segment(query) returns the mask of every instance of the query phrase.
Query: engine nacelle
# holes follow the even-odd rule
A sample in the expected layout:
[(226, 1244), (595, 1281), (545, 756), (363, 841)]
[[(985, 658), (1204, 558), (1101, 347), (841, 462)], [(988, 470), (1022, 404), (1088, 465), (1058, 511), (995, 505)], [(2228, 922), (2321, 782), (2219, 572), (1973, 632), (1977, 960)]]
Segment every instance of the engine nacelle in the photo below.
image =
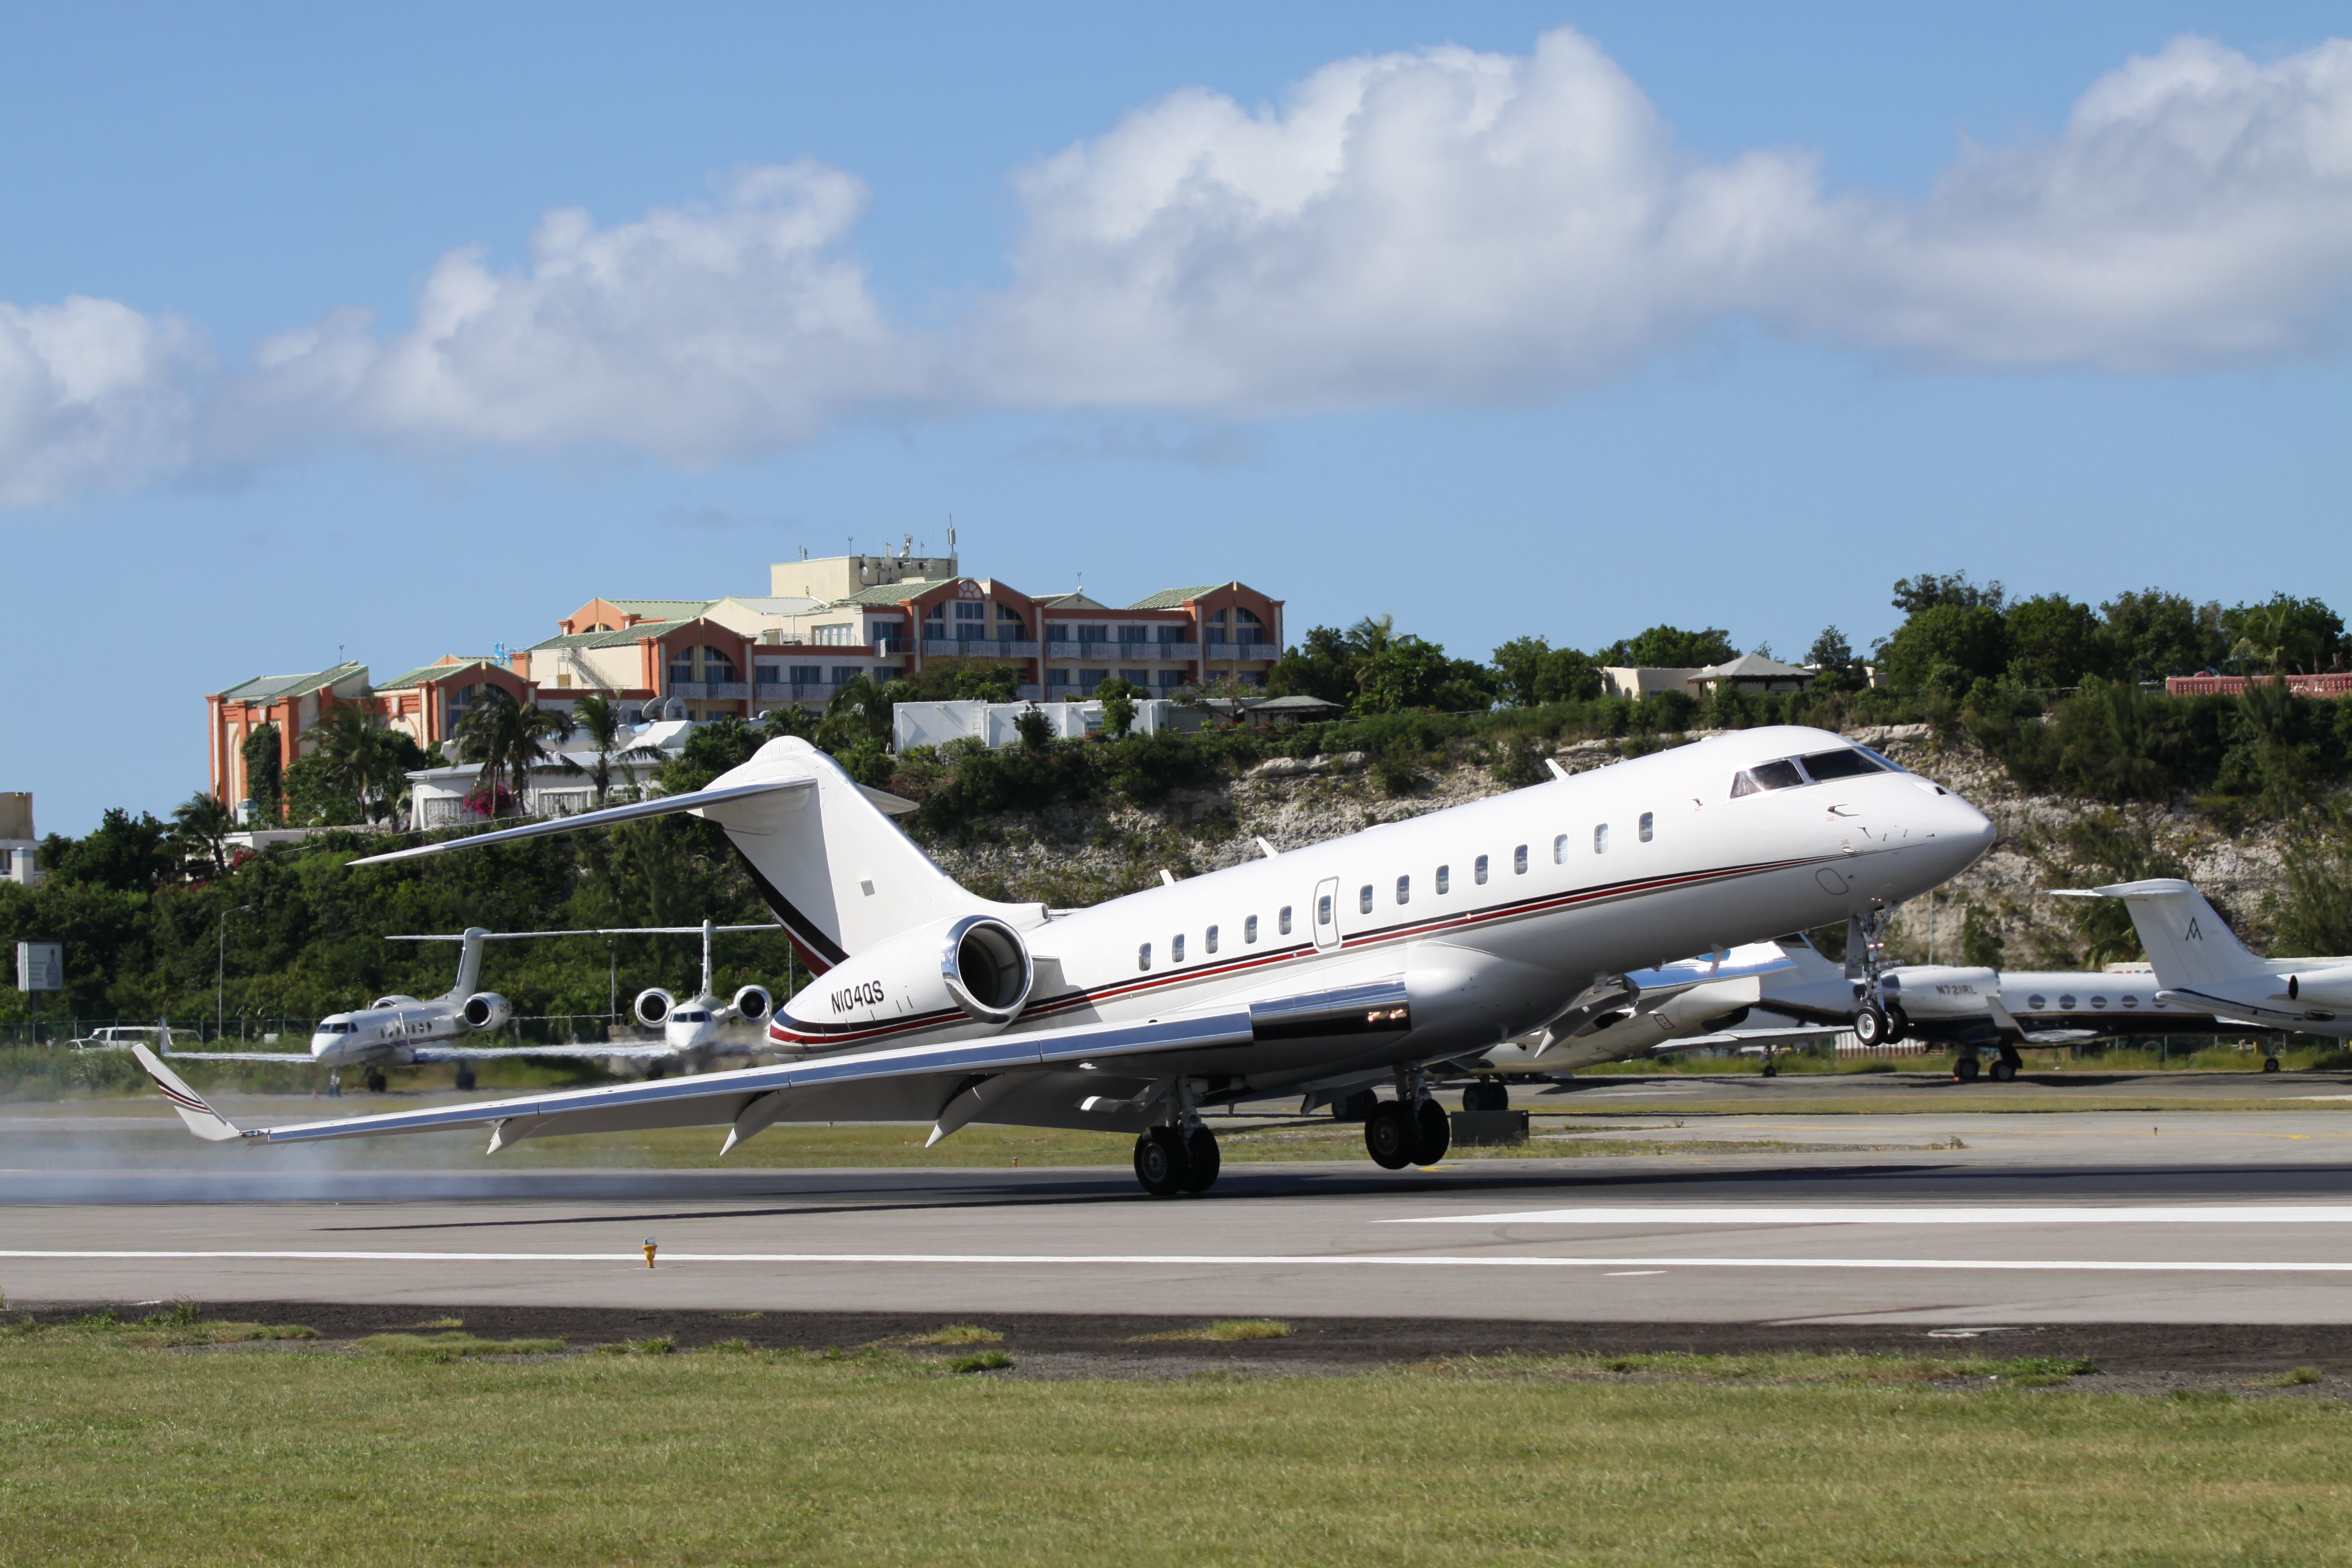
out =
[(905, 932), (838, 964), (793, 996), (780, 1014), (781, 1029), (804, 1024), (815, 1038), (928, 1016), (941, 1024), (954, 1012), (994, 1030), (1011, 1023), (1027, 1004), (1034, 981), (1034, 964), (1021, 934), (1003, 921), (991, 916), (967, 916), (936, 922)]
[(765, 1020), (773, 1008), (773, 1002), (770, 993), (758, 984), (750, 984), (740, 988), (732, 999), (732, 1006), (740, 1017), (748, 1022), (757, 1023)]
[(2000, 996), (2000, 973), (1990, 968), (1977, 966), (1906, 965), (1880, 975), (1882, 999), (1890, 1009), (1898, 1008), (1911, 1021), (1990, 1017), (1991, 1001)]
[(677, 1005), (674, 997), (665, 990), (657, 987), (646, 989), (635, 997), (634, 1005), (635, 1016), (641, 1025), (650, 1027), (658, 1027), (666, 1022)]
[(511, 1005), (504, 996), (493, 993), (480, 992), (468, 997), (462, 1006), (462, 1016), (469, 1028), (477, 1031), (493, 1030), (504, 1025), (511, 1016)]

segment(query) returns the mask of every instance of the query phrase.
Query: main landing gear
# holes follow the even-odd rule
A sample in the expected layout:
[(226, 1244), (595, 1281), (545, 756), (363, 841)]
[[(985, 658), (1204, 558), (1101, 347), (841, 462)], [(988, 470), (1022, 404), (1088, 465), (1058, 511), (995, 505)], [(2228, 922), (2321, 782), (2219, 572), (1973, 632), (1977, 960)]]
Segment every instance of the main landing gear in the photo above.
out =
[[(2022, 1058), (2014, 1047), (2005, 1044), (1998, 1047), (1989, 1075), (1997, 1084), (2013, 1082), (2022, 1067)], [(1974, 1083), (1984, 1069), (1979, 1052), (1974, 1047), (1963, 1047), (1956, 1059), (1952, 1069), (1955, 1082)]]
[(469, 1091), (475, 1089), (478, 1081), (475, 1068), (471, 1062), (459, 1062), (455, 1074), (455, 1088), (461, 1091)]
[(378, 1094), (385, 1092), (388, 1087), (388, 1078), (380, 1067), (371, 1066), (365, 1073), (364, 1087), (368, 1093)]
[(1205, 1126), (1196, 1123), (1188, 1130), (1168, 1125), (1152, 1127), (1138, 1137), (1133, 1155), (1134, 1172), (1147, 1194), (1158, 1197), (1205, 1192), (1215, 1181), (1221, 1169), (1221, 1156), (1215, 1137)]
[(1475, 1111), (1497, 1111), (1509, 1110), (1509, 1091), (1507, 1084), (1500, 1079), (1475, 1080), (1465, 1088), (1462, 1094), (1463, 1110)]
[(1365, 1140), (1370, 1158), (1384, 1169), (1398, 1170), (1409, 1165), (1432, 1165), (1443, 1159), (1450, 1145), (1450, 1120), (1442, 1106), (1424, 1095), (1381, 1101), (1365, 1125)]

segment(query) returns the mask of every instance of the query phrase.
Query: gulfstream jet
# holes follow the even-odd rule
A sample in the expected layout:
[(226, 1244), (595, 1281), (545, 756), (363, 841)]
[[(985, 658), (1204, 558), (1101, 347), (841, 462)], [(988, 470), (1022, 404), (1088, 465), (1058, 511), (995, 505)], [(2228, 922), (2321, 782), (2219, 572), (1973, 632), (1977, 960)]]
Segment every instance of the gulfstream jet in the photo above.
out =
[[(2352, 956), (2259, 959), (2242, 944), (2193, 884), (2178, 879), (2156, 879), (2084, 889), (2053, 889), (2053, 897), (2113, 897), (2125, 902), (2158, 986), (2158, 998), (2179, 1006), (2276, 1029), (2352, 1037)], [(2272, 1071), (2277, 1058), (2273, 1055), (2264, 1066)]]
[(1980, 858), (1995, 836), (1985, 816), (1942, 787), (1822, 730), (1773, 726), (1723, 736), (1160, 886), (1075, 912), (985, 900), (958, 885), (884, 816), (832, 760), (799, 738), (780, 738), (703, 790), (373, 857), (368, 865), (682, 811), (719, 823), (816, 978), (776, 1009), (766, 1031), (777, 1065), (341, 1120), (241, 1130), (217, 1115), (143, 1047), (137, 1055), (197, 1136), (263, 1144), (488, 1125), (492, 1151), (526, 1137), (682, 1125), (726, 1127), (723, 1152), (778, 1121), (927, 1120), (936, 1141), (973, 1121), (1134, 1132), (1136, 1176), (1155, 1196), (1208, 1188), (1220, 1159), (1204, 1106), (1375, 1080), (1392, 1088), (1365, 1124), (1369, 1152), (1384, 1166), (1434, 1163), (1446, 1151), (1449, 1119), (1429, 1093), (1432, 1068), (1546, 1027), (1608, 977), (1883, 909), (1937, 886)]

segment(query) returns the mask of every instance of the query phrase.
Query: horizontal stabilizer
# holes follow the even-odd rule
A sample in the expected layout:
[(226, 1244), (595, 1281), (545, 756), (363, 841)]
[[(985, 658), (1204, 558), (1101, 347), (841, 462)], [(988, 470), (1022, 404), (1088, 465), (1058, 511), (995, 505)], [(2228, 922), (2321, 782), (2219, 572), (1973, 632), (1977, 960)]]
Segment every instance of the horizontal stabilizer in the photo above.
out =
[(351, 866), (373, 865), (500, 843), (505, 843), (667, 815), (700, 810), (709, 806), (781, 792), (814, 788), (814, 780), (803, 776), (696, 791), (526, 824), (521, 826), (352, 860)]

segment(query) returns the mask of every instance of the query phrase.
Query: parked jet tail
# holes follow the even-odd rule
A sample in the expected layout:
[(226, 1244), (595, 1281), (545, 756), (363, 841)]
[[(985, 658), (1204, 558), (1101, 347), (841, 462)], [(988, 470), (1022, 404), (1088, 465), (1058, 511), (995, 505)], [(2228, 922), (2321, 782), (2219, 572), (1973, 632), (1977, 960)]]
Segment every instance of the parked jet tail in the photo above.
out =
[(370, 865), (688, 811), (719, 824), (810, 970), (821, 973), (851, 954), (909, 929), (954, 916), (985, 913), (1027, 926), (1043, 918), (1042, 906), (1004, 906), (982, 900), (957, 884), (887, 818), (882, 807), (912, 805), (858, 785), (828, 756), (800, 737), (768, 742), (750, 761), (716, 779), (703, 790), (562, 817), (353, 860), (352, 865)]
[(2244, 947), (2200, 891), (2190, 882), (2177, 879), (2154, 879), (2084, 889), (2052, 889), (2053, 897), (2111, 897), (2124, 900), (2159, 984), (2169, 988), (2199, 990), (2252, 975), (2268, 975), (2271, 968)]

